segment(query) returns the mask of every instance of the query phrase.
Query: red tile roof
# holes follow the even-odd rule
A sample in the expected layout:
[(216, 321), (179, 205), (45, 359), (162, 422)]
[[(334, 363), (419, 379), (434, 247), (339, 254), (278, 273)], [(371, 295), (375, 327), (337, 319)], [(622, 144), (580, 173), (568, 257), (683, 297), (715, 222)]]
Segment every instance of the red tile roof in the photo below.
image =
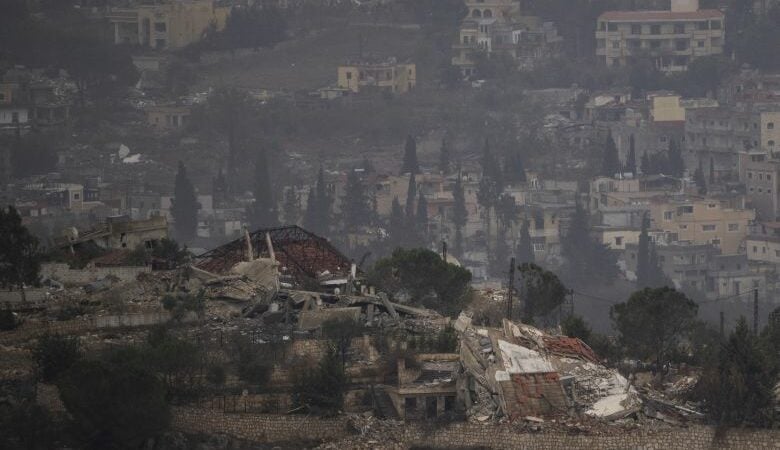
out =
[(605, 11), (599, 18), (599, 20), (612, 21), (664, 21), (687, 20), (722, 19), (724, 15), (720, 10), (699, 10), (698, 11), (688, 12), (656, 11)]

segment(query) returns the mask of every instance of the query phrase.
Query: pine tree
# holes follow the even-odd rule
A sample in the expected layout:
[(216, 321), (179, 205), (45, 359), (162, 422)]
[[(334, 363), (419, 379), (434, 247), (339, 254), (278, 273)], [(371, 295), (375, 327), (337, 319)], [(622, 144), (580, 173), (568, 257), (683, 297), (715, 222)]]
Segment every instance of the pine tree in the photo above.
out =
[(408, 223), (412, 226), (414, 225), (415, 204), (415, 200), (417, 195), (417, 187), (415, 174), (412, 172), (410, 174), (407, 191), (407, 195), (405, 207), (406, 219)]
[(607, 136), (603, 158), (601, 174), (607, 177), (611, 177), (620, 172), (621, 166), (617, 148), (610, 130)]
[(668, 153), (668, 168), (672, 176), (679, 178), (683, 176), (685, 169), (685, 165), (683, 160), (681, 151), (680, 147), (675, 139), (670, 139)]
[(175, 222), (175, 229), (178, 241), (189, 242), (195, 238), (197, 229), (197, 214), (200, 207), (198, 203), (194, 188), (188, 177), (186, 168), (180, 160), (177, 174), (175, 179), (174, 196), (172, 200), (171, 213)]
[(283, 211), (282, 210), (284, 223), (288, 225), (294, 225), (298, 223), (300, 216), (301, 199), (294, 186), (291, 186), (286, 189), (284, 198)]
[(533, 246), (530, 234), (530, 230), (529, 219), (524, 219), (520, 234), (520, 239), (517, 251), (517, 260), (519, 264), (530, 263), (534, 263), (535, 257), (534, 258)]
[(408, 135), (406, 139), (401, 174), (409, 173), (416, 174), (420, 173), (419, 165), (417, 157), (416, 141), (414, 139), (411, 135)]
[(269, 167), (265, 151), (261, 151), (255, 164), (254, 195), (255, 199), (253, 204), (250, 209), (251, 217), (250, 221), (255, 228), (268, 228), (278, 226), (278, 210), (272, 187), (270, 176)]
[(608, 247), (591, 236), (588, 214), (578, 202), (575, 211), (570, 220), (568, 230), (562, 241), (562, 254), (566, 260), (563, 271), (570, 284), (575, 286), (608, 285), (614, 281), (618, 273), (616, 257), (612, 254)]
[(365, 187), (357, 172), (353, 170), (348, 174), (344, 198), (343, 196), (341, 210), (344, 226), (347, 231), (356, 231), (362, 226), (367, 225), (370, 221), (371, 211)]
[(425, 244), (428, 242), (428, 207), (427, 200), (421, 190), (419, 193), (417, 205), (417, 210), (415, 218), (418, 233), (422, 239), (422, 243)]
[(629, 137), (629, 151), (627, 156), (626, 167), (626, 171), (632, 173), (635, 178), (637, 175), (637, 165), (635, 147), (635, 138), (633, 134)]
[(439, 162), (439, 169), (442, 175), (446, 175), (450, 173), (451, 169), (451, 153), (449, 144), (445, 137), (444, 139), (443, 137), (440, 149)]
[(638, 242), (637, 257), (637, 267), (636, 271), (637, 281), (637, 288), (640, 289), (651, 286), (650, 279), (649, 257), (650, 247), (650, 241), (648, 233), (649, 223), (649, 218), (645, 212), (642, 219), (642, 224), (641, 231)]
[(26, 301), (25, 285), (35, 285), (39, 282), (40, 262), (40, 254), (37, 240), (22, 223), (22, 218), (14, 207), (10, 206), (6, 208), (0, 208), (0, 286), (7, 288), (16, 287), (20, 289), (22, 300)]
[(466, 208), (464, 190), (462, 184), (462, 175), (459, 168), (455, 184), (453, 188), (453, 197), (454, 203), (452, 220), (455, 228), (455, 246), (454, 250), (456, 256), (461, 256), (463, 252), (462, 239), (462, 228), (466, 225), (468, 218), (468, 212)]

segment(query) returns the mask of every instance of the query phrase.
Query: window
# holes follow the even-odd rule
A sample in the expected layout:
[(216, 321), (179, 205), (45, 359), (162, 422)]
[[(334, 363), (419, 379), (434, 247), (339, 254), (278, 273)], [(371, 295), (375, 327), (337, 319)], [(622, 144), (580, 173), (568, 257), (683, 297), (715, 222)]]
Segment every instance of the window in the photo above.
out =
[(721, 242), (721, 240), (717, 238), (715, 239), (713, 239), (710, 241), (712, 245), (717, 246), (715, 247), (720, 246)]
[(688, 225), (686, 224), (681, 224), (680, 226), (679, 224), (679, 229), (682, 230), (686, 230), (688, 229)]
[(675, 41), (675, 49), (678, 51), (683, 51), (687, 49), (688, 49), (688, 40), (679, 39)]
[(710, 28), (714, 30), (720, 30), (722, 26), (722, 25), (721, 21), (714, 20), (710, 22)]
[(698, 41), (697, 42), (697, 47), (701, 48), (705, 47), (705, 41), (700, 40)]
[(683, 24), (675, 24), (674, 27), (674, 33), (677, 34), (684, 34), (685, 32), (685, 25)]
[(628, 40), (628, 47), (633, 49), (637, 49), (641, 48), (641, 41), (637, 39), (630, 39), (632, 40)]
[(771, 174), (767, 174), (766, 176), (766, 180), (769, 181), (773, 180), (772, 179), (772, 175)]
[(80, 194), (78, 193), (74, 193), (74, 200), (79, 200), (80, 198)]
[(545, 244), (542, 242), (537, 242), (533, 244), (533, 248), (535, 252), (543, 252), (545, 249)]
[(776, 257), (780, 257), (780, 250), (775, 250), (775, 255)]
[(619, 49), (620, 47), (620, 41), (613, 41), (612, 44), (612, 48), (615, 49)]
[(671, 221), (673, 217), (673, 211), (665, 211), (664, 214), (664, 220), (667, 221)]
[(748, 179), (752, 179), (753, 177), (753, 173), (749, 171), (747, 173)]
[(763, 180), (763, 173), (759, 172), (758, 174), (758, 178), (759, 180)]
[(757, 253), (757, 246), (753, 246), (752, 248), (752, 252), (755, 253)]
[(709, 23), (706, 21), (701, 21), (703, 22), (698, 22), (698, 29), (701, 30), (708, 30), (709, 28)]
[(350, 71), (346, 72), (346, 78), (347, 80), (351, 80), (352, 78), (352, 72), (348, 72)]
[(623, 245), (623, 237), (622, 237), (618, 236), (620, 237), (615, 237), (615, 245), (618, 246), (618, 247)]
[(766, 127), (770, 130), (774, 129), (774, 124), (773, 122), (769, 122)]
[(728, 224), (728, 231), (732, 232), (737, 231), (739, 231), (739, 224), (735, 223), (732, 223)]
[(713, 203), (710, 203), (707, 205), (708, 209), (713, 209), (717, 208), (717, 204)]
[(762, 247), (762, 253), (765, 254), (766, 254), (766, 247)]
[(614, 32), (614, 31), (618, 31), (618, 28), (616, 23), (608, 23), (607, 26), (607, 31)]
[(678, 56), (674, 58), (674, 64), (677, 66), (686, 66), (688, 63), (688, 57), (686, 56)]
[(771, 140), (767, 141), (767, 146), (772, 147), (776, 146), (775, 145), (775, 141), (774, 140)]
[(632, 24), (631, 27), (631, 34), (636, 35), (640, 35), (642, 31), (642, 29), (641, 25), (637, 24)]
[(682, 206), (678, 208), (678, 214), (692, 214), (694, 210), (694, 207), (691, 205), (685, 205), (687, 206)]
[(492, 18), (492, 10), (488, 9), (486, 9), (483, 13), (483, 17), (488, 18)]
[(165, 32), (167, 28), (166, 23), (164, 22), (155, 22), (154, 27), (155, 31), (158, 32)]
[(651, 41), (650, 44), (650, 48), (653, 49), (660, 49), (661, 47), (661, 42), (659, 41)]
[(659, 25), (651, 25), (650, 30), (650, 34), (656, 35), (660, 35), (661, 33), (661, 26)]
[(709, 232), (714, 232), (716, 229), (716, 225), (712, 224), (708, 224), (706, 225), (702, 225), (702, 231)]

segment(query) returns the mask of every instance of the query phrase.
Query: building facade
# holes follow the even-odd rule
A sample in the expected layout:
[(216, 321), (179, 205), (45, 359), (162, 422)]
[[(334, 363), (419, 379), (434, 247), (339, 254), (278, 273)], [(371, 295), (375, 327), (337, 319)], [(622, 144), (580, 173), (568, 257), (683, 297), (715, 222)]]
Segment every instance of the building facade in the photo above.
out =
[(723, 254), (736, 254), (744, 244), (751, 223), (755, 218), (755, 211), (751, 209), (728, 208), (715, 199), (693, 199), (675, 200), (656, 200), (650, 203), (651, 224), (653, 228), (669, 233), (672, 237), (672, 241), (685, 242), (696, 244), (710, 244), (721, 250)]
[(539, 61), (548, 59), (559, 54), (562, 40), (552, 22), (544, 22), (537, 17), (522, 15), (520, 2), (513, 0), (467, 0), (465, 3), (469, 13), (461, 25), (457, 41), (453, 45), (452, 64), (461, 70), (462, 75), (467, 76), (475, 75), (478, 56), (506, 55), (517, 63), (518, 68), (532, 68)]
[(615, 67), (628, 65), (636, 60), (647, 56), (651, 57), (658, 69), (667, 72), (677, 72), (686, 70), (689, 63), (699, 57), (722, 54), (724, 42), (724, 14), (717, 10), (699, 10), (698, 0), (672, 0), (672, 8), (667, 11), (607, 11), (598, 18), (596, 34), (597, 47), (596, 54), (606, 65)]
[(358, 93), (365, 90), (376, 89), (402, 94), (411, 91), (416, 85), (416, 65), (412, 63), (398, 63), (395, 58), (390, 58), (384, 61), (361, 61), (351, 62), (338, 67), (338, 88), (348, 90), (354, 93)]
[(200, 40), (212, 24), (219, 30), (224, 28), (230, 11), (229, 7), (216, 6), (214, 0), (170, 0), (164, 3), (149, 5), (140, 5), (134, 8), (109, 8), (105, 14), (112, 28), (114, 44), (126, 44), (147, 46), (159, 50), (181, 48)]

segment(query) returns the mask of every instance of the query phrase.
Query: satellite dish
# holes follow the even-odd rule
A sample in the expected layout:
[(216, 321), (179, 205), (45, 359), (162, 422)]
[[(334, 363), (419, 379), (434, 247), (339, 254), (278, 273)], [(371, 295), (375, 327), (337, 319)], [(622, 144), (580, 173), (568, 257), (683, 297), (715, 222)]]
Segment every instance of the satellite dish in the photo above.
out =
[(123, 144), (121, 144), (119, 148), (118, 153), (119, 158), (126, 158), (130, 153), (130, 148)]

